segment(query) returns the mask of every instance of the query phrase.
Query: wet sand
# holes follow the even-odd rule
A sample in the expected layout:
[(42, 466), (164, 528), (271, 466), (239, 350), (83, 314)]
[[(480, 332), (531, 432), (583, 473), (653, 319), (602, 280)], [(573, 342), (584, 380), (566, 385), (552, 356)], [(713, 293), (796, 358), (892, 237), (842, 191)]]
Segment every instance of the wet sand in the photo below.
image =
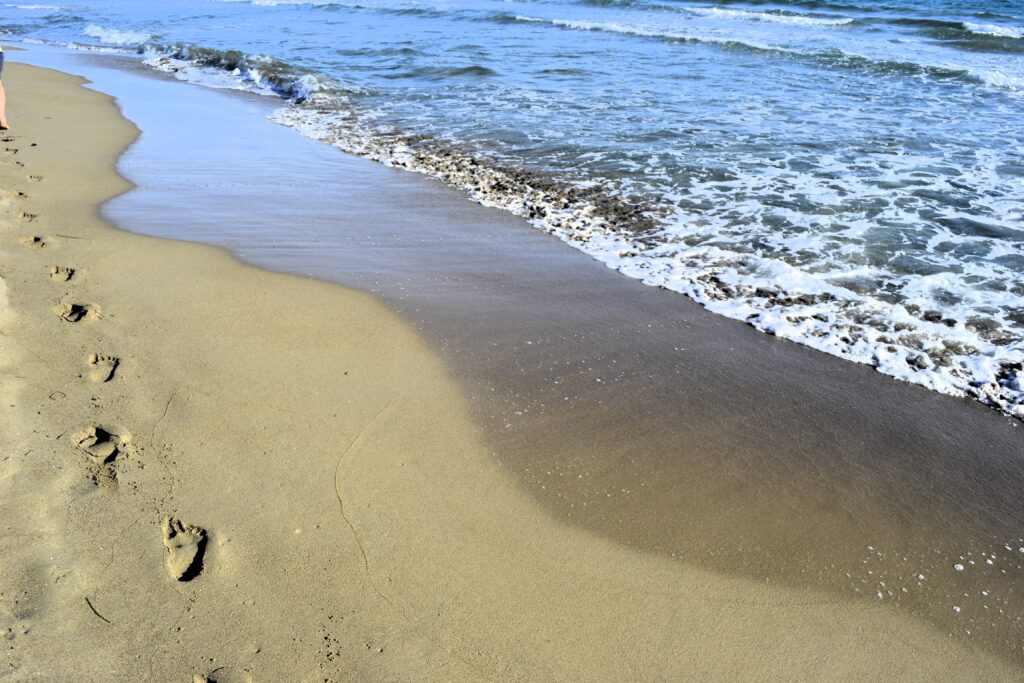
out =
[[(888, 391), (911, 391), (936, 420), (917, 427), (983, 427), (995, 448), (1008, 424), (957, 402), (822, 363), (806, 350), (804, 375), (781, 388), (818, 401), (849, 390), (842, 414), (775, 403), (763, 383), (793, 348), (706, 314), (678, 298), (631, 283), (507, 219), (384, 169), (361, 165), (331, 182), (346, 189), (350, 215), (322, 203), (307, 235), (329, 228), (335, 238), (329, 251), (313, 240), (259, 252), (286, 261), (332, 254), (364, 264), (354, 271), (420, 325), (445, 362), (385, 307), (353, 291), (243, 266), (218, 250), (113, 231), (94, 215), (100, 201), (127, 188), (110, 167), (134, 133), (106, 98), (77, 88), (72, 78), (10, 65), (4, 82), (23, 98), (4, 162), (4, 347), (6, 412), (0, 619), (8, 642), (3, 665), (13, 680), (181, 679), (213, 672), (215, 680), (550, 679), (973, 677), (1013, 678), (1015, 672), (990, 654), (993, 642), (953, 638), (883, 601), (862, 599), (792, 570), (801, 557), (834, 558), (857, 532), (887, 541), (911, 537), (900, 521), (926, 519), (924, 481), (957, 505), (920, 530), (920, 548), (937, 527), (957, 542), (1006, 521), (1008, 494), (982, 509), (977, 496), (993, 471), (1012, 486), (1016, 474), (1003, 453), (983, 452), (954, 480), (956, 429), (930, 469), (898, 483), (906, 495), (885, 503), (873, 487), (901, 473), (874, 444), (903, 444), (900, 432), (853, 434), (853, 427), (887, 425)], [(201, 182), (185, 191), (164, 177), (164, 192), (182, 213), (142, 212), (123, 226), (142, 231), (156, 221), (202, 231), (207, 214)], [(184, 583), (164, 566), (181, 545), (160, 524), (169, 515), (206, 530), (201, 573)], [(477, 243), (508, 242), (501, 263), (538, 281), (510, 279), (477, 263)], [(839, 436), (863, 460), (825, 466), (805, 454)], [(370, 259), (415, 252), (422, 265), (397, 281)], [(264, 216), (250, 203), (233, 213), (234, 236)], [(800, 411), (823, 419), (813, 433), (783, 433)], [(814, 535), (774, 556), (787, 538), (840, 530), (831, 551)], [(356, 213), (360, 204), (386, 198), (390, 221)], [(655, 341), (690, 334), (672, 355), (659, 355)], [(94, 379), (110, 355), (119, 359), (111, 377)], [(469, 216), (467, 231), (454, 247), (451, 229)], [(723, 382), (742, 373), (748, 395)], [(549, 285), (576, 299), (542, 298)], [(375, 242), (361, 249), (356, 237), (373, 232)], [(878, 508), (841, 510), (863, 500)], [(404, 227), (389, 240), (378, 231)], [(307, 220), (293, 204), (292, 221)]]

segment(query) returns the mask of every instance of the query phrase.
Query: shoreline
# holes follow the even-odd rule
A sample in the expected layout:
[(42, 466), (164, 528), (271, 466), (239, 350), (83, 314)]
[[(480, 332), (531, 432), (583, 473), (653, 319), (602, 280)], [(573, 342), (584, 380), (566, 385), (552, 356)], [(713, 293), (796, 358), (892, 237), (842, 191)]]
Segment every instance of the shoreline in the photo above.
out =
[(783, 261), (734, 250), (703, 238), (699, 247), (689, 242), (693, 236), (675, 223), (700, 224), (700, 212), (689, 212), (648, 194), (644, 189), (608, 180), (595, 185), (507, 163), (485, 152), (401, 130), (378, 130), (330, 86), (307, 83), (301, 70), (264, 81), (259, 70), (233, 53), (194, 54), (187, 48), (152, 48), (138, 64), (183, 82), (222, 88), (225, 76), (244, 92), (282, 99), (270, 119), (307, 137), (352, 155), (439, 181), (482, 206), (501, 208), (537, 230), (553, 236), (623, 276), (688, 297), (710, 312), (746, 323), (760, 331), (872, 369), (891, 378), (957, 398), (968, 397), (1018, 420), (1024, 420), (1024, 405), (1016, 374), (1022, 360), (1019, 346), (1005, 319), (1000, 324), (961, 312), (949, 313), (939, 302), (906, 299), (899, 302), (865, 296), (870, 287), (855, 276), (819, 279)]
[[(247, 267), (220, 249), (117, 231), (98, 218), (99, 204), (129, 187), (114, 171), (115, 160), (136, 135), (110, 98), (82, 88), (74, 76), (10, 63), (4, 79), (20, 94), (3, 168), (4, 283), (8, 301), (2, 310), (6, 442), (0, 469), (3, 566), (0, 570), (0, 627), (8, 638), (2, 667), (13, 680), (186, 679), (194, 674), (218, 680), (519, 679), (848, 676), (1015, 676), (1012, 668), (963, 641), (954, 641), (885, 607), (726, 577), (636, 551), (553, 520), (491, 458), (461, 393), (442, 363), (411, 327), (370, 296), (332, 285)], [(201, 572), (189, 582), (176, 581), (164, 568), (160, 521), (170, 514), (207, 531)], [(119, 439), (114, 453), (84, 450), (69, 441), (90, 424)], [(119, 359), (109, 381), (95, 381), (91, 354)]]
[[(635, 549), (731, 576), (888, 604), (945, 632), (1019, 659), (1016, 586), (1023, 568), (1012, 550), (1023, 544), (1019, 524), (1024, 473), (1018, 423), (968, 400), (945, 397), (724, 319), (677, 295), (621, 277), (504, 212), (478, 206), (434, 181), (345, 155), (264, 122), (260, 98), (191, 87), (144, 72), (127, 82), (116, 76), (105, 84), (150, 132), (120, 163), (142, 186), (106, 207), (107, 216), (135, 231), (226, 246), (249, 263), (371, 291), (421, 331), (457, 380), (493, 457), (556, 518)], [(181, 145), (173, 120), (206, 120), (192, 145)], [(175, 197), (188, 195), (191, 203), (183, 208)]]
[[(888, 377), (955, 398), (968, 398), (1019, 421), (1024, 420), (1024, 407), (1016, 374), (1021, 364), (1019, 348), (1005, 326), (978, 318), (958, 320), (943, 313), (941, 304), (865, 298), (866, 285), (853, 277), (845, 285), (819, 280), (782, 262), (764, 261), (759, 269), (736, 265), (739, 251), (728, 258), (702, 246), (688, 246), (686, 231), (678, 232), (667, 217), (673, 215), (672, 201), (665, 204), (627, 186), (602, 188), (507, 164), (487, 154), (412, 133), (377, 131), (349, 108), (333, 88), (306, 82), (302, 70), (265, 81), (260, 70), (231, 52), (195, 55), (187, 47), (150, 47), (143, 58), (119, 55), (143, 69), (182, 82), (277, 100), (270, 119), (306, 137), (356, 157), (426, 177), (487, 208), (498, 208), (542, 233), (553, 236), (620, 275), (685, 296), (711, 313), (742, 322), (762, 332), (868, 368)], [(677, 219), (699, 222), (699, 214)]]

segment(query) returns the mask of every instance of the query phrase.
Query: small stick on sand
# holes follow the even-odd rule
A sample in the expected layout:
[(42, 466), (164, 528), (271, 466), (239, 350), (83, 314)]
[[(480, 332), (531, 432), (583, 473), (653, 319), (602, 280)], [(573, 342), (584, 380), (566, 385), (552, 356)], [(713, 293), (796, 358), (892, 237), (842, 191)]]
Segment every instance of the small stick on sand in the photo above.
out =
[(111, 622), (100, 614), (95, 608), (87, 596), (85, 596), (84, 599), (87, 604), (92, 612), (100, 619), (106, 623), (112, 625), (112, 622)]

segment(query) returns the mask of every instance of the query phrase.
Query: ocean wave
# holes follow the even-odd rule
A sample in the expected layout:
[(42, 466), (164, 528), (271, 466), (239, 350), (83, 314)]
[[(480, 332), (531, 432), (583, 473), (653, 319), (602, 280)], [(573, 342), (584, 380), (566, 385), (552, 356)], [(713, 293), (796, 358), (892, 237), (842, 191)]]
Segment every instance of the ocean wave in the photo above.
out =
[(939, 19), (916, 17), (896, 17), (884, 19), (884, 23), (897, 26), (907, 26), (919, 28), (940, 29), (946, 29), (963, 30), (963, 22), (944, 19)]
[(94, 24), (91, 24), (84, 29), (85, 35), (96, 39), (103, 43), (111, 45), (125, 46), (130, 45), (143, 45), (152, 38), (151, 34), (146, 33), (105, 28)]
[(453, 78), (485, 78), (497, 76), (497, 72), (487, 67), (476, 64), (458, 67), (426, 66), (411, 70), (381, 76), (386, 79), (393, 80), (411, 78), (419, 78), (427, 80), (443, 80)]
[(297, 5), (324, 6), (338, 4), (338, 0), (213, 0), (217, 2), (238, 3), (250, 4), (256, 6), (263, 6), (267, 7)]
[[(625, 24), (613, 22), (560, 19), (543, 20), (562, 29), (614, 33), (663, 40), (712, 44), (765, 51), (794, 54), (800, 54), (798, 51), (783, 47), (770, 45), (765, 43), (732, 37), (703, 35), (682, 31), (667, 30), (661, 27), (641, 24)], [(530, 16), (523, 20), (532, 20)]]
[(781, 2), (777, 0), (715, 0), (716, 5), (732, 5), (755, 6), (764, 5), (773, 6), (784, 5), (788, 7), (799, 7), (811, 10), (840, 11), (849, 11), (867, 14), (905, 12), (907, 7), (896, 4), (877, 4), (873, 2), (838, 2), (834, 0), (785, 0)]
[(220, 50), (187, 45), (169, 46), (147, 46), (143, 52), (143, 62), (153, 68), (171, 74), (180, 79), (213, 87), (244, 90), (262, 94), (273, 95), (300, 102), (314, 94), (330, 88), (326, 80), (307, 70), (303, 70), (276, 59), (260, 55), (252, 55), (233, 50)]
[(1008, 26), (996, 24), (980, 24), (969, 22), (963, 22), (964, 29), (973, 33), (981, 35), (994, 36), (1006, 38), (1024, 38), (1024, 27), (1016, 26)]
[(446, 13), (436, 8), (426, 7), (421, 3), (414, 0), (396, 0), (391, 4), (384, 4), (354, 0), (211, 0), (216, 2), (235, 3), (242, 3), (262, 7), (273, 7), (304, 6), (320, 8), (344, 8), (356, 10), (368, 10), (396, 14), (404, 14), (438, 16)]
[(777, 12), (753, 12), (742, 10), (725, 9), (713, 7), (709, 8), (686, 7), (687, 12), (698, 16), (746, 21), (774, 23), (803, 26), (843, 26), (853, 24), (856, 20), (852, 18), (826, 17), (807, 16), (798, 14)]
[(911, 18), (902, 17), (893, 19), (887, 19), (883, 23), (894, 26), (914, 28), (922, 36), (937, 41), (946, 46), (970, 52), (984, 52), (1010, 54), (1020, 54), (1024, 52), (1024, 26), (1015, 26), (1004, 24), (983, 24), (945, 19)]
[(970, 76), (987, 85), (1004, 90), (1007, 90), (1020, 93), (1024, 93), (1024, 77), (1018, 76), (1010, 75), (998, 70), (970, 69), (968, 72)]
[(929, 77), (939, 80), (959, 80), (988, 86), (1013, 93), (1024, 93), (1024, 78), (997, 70), (951, 64), (934, 64), (875, 57), (837, 48), (823, 49), (796, 49), (728, 35), (712, 35), (692, 32), (688, 30), (669, 30), (660, 26), (641, 24), (626, 24), (614, 22), (559, 19), (543, 19), (527, 16), (517, 16), (515, 20), (527, 22), (544, 22), (563, 29), (612, 33), (673, 42), (711, 44), (728, 48), (769, 52), (817, 61), (833, 67), (864, 69), (884, 73)]

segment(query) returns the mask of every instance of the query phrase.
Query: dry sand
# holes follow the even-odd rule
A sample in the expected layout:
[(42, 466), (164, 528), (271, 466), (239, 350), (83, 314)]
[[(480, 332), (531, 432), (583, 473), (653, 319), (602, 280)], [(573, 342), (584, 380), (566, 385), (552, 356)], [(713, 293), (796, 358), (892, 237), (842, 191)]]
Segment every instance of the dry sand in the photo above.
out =
[(448, 372), (412, 328), (366, 294), (246, 267), (217, 249), (119, 232), (98, 219), (98, 205), (129, 186), (114, 170), (115, 159), (137, 134), (111, 101), (69, 75), (9, 63), (5, 71), (13, 129), (0, 144), (0, 352), (3, 417), (0, 440), (0, 678), (21, 681), (58, 680), (248, 681), (421, 680), (941, 679), (1015, 678), (1004, 664), (882, 607), (727, 578), (640, 553), (555, 521), (490, 459)]

